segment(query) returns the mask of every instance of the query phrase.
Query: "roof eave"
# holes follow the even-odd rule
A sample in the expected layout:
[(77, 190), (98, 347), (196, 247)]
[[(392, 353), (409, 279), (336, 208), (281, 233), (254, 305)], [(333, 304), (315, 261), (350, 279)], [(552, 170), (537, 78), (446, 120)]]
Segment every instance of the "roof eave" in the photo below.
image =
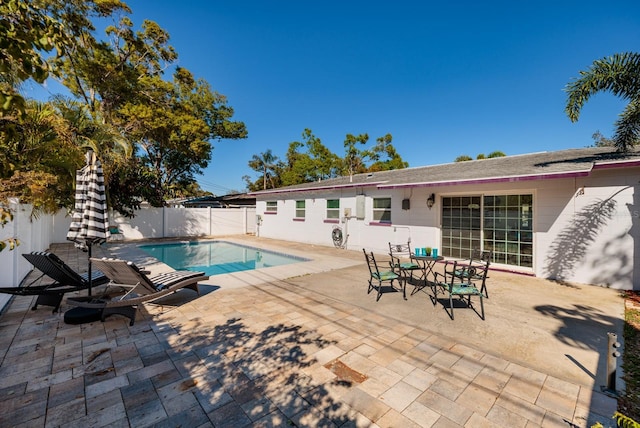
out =
[(488, 178), (468, 179), (426, 182), (382, 185), (378, 186), (379, 188), (394, 189), (420, 187), (438, 187), (455, 185), (476, 184), (499, 183), (515, 182), (565, 178), (580, 177), (589, 176), (590, 170), (582, 170), (580, 171), (573, 171), (556, 173), (534, 174), (515, 176), (494, 177)]
[(290, 189), (285, 188), (277, 189), (267, 190), (256, 192), (249, 192), (248, 195), (258, 196), (275, 194), (294, 193), (314, 191), (325, 190), (333, 190), (353, 188), (373, 186), (378, 186), (383, 183), (386, 183), (383, 181), (379, 181), (375, 182), (357, 183), (352, 183), (340, 185), (331, 185), (310, 187), (306, 187)]

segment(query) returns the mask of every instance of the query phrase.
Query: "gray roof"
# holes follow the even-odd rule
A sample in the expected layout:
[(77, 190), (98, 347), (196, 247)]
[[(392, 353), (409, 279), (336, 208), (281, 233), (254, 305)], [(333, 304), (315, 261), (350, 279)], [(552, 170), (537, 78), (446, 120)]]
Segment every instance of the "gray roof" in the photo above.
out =
[(375, 186), (382, 188), (433, 187), (446, 185), (534, 180), (557, 178), (587, 176), (595, 169), (606, 168), (619, 168), (640, 166), (640, 150), (635, 150), (628, 153), (621, 153), (610, 147), (591, 147), (586, 148), (508, 156), (490, 159), (476, 160), (369, 173), (357, 174), (351, 177), (340, 177), (314, 182), (255, 192), (249, 194), (260, 196), (277, 193), (292, 193), (306, 191), (316, 191), (341, 188)]

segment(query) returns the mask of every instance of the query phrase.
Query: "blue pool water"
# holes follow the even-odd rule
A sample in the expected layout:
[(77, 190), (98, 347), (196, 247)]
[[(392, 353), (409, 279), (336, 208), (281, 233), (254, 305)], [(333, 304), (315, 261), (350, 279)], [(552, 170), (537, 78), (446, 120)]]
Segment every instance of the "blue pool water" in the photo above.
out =
[(209, 241), (205, 242), (186, 242), (166, 244), (146, 244), (139, 247), (143, 251), (162, 262), (177, 270), (184, 270), (201, 271), (211, 276), (220, 274), (250, 270), (295, 263), (309, 260), (302, 258), (273, 252), (223, 241)]

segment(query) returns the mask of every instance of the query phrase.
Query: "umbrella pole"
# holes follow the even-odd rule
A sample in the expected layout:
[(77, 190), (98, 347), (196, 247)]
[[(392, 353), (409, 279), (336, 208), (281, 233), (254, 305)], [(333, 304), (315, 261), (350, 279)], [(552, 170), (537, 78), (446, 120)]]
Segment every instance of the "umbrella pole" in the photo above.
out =
[(92, 292), (92, 264), (91, 260), (92, 254), (92, 246), (90, 243), (88, 246), (88, 296), (91, 296)]

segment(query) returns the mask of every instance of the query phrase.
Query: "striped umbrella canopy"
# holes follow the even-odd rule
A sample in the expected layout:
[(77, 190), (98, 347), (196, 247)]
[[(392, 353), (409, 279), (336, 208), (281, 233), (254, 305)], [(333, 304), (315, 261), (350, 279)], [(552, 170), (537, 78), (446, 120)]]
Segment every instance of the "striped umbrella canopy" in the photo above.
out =
[(89, 262), (88, 267), (89, 287), (88, 291), (91, 296), (91, 251), (92, 245), (97, 245), (106, 241), (109, 236), (109, 225), (103, 172), (101, 164), (93, 151), (88, 151), (86, 156), (87, 164), (76, 173), (76, 181), (75, 204), (70, 227), (67, 236), (67, 240), (74, 241), (77, 247), (88, 251)]

